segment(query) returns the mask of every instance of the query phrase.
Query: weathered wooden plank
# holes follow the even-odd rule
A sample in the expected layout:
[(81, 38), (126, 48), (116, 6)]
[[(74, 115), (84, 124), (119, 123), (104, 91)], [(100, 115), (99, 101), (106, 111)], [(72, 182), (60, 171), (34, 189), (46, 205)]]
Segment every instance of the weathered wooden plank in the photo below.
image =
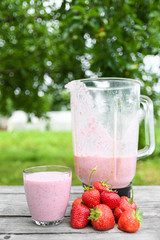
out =
[[(16, 195), (8, 194), (0, 194), (0, 215), (7, 216), (7, 215), (12, 216), (10, 215), (17, 216), (28, 216), (30, 215), (26, 200), (25, 195), (23, 194), (14, 194)], [(70, 197), (70, 198), (67, 211), (66, 214), (66, 216), (69, 216), (70, 210), (73, 200), (79, 196), (80, 196), (80, 194), (78, 195), (71, 194)]]
[[(144, 201), (152, 201), (152, 200), (156, 201), (160, 201), (160, 186), (134, 186), (134, 194), (135, 200)], [(13, 195), (20, 194), (24, 194), (24, 190), (23, 186), (0, 186), (0, 197), (1, 199), (2, 197), (1, 193), (2, 194), (15, 194)], [(83, 191), (83, 190), (82, 186), (72, 186), (71, 193), (72, 194), (78, 194), (75, 196), (80, 196)]]
[[(2, 193), (4, 194), (0, 194), (0, 215), (6, 216), (10, 215), (9, 216), (13, 215), (14, 216), (30, 216), (26, 200), (24, 194), (11, 194), (5, 193), (7, 194)], [(144, 200), (137, 198), (136, 201), (137, 205), (144, 214), (145, 215), (155, 215), (160, 216), (160, 200), (159, 202), (157, 198), (153, 198), (153, 200), (151, 195), (150, 197), (150, 201)], [(73, 200), (78, 197), (82, 195), (78, 193), (71, 193), (69, 202), (66, 214), (66, 216), (69, 216), (70, 215), (70, 211)]]
[[(129, 234), (122, 232), (116, 227), (108, 231), (102, 232), (98, 232), (89, 226), (83, 229), (73, 229), (70, 224), (70, 218), (65, 216), (63, 223), (57, 226), (41, 227), (35, 225), (31, 220), (29, 216), (29, 212), (25, 198), (23, 186), (0, 186), (0, 240), (5, 239), (22, 240), (49, 239), (59, 239), (57, 240), (66, 239), (87, 239), (103, 239), (108, 238), (113, 240), (119, 238), (125, 240), (140, 240), (150, 240), (148, 239), (156, 240), (160, 240), (160, 230), (159, 226), (160, 218), (160, 186), (134, 186), (135, 200), (138, 206), (143, 213), (144, 217), (143, 225), (138, 232), (133, 234)], [(70, 214), (71, 205), (74, 199), (80, 196), (84, 189), (80, 186), (73, 186), (71, 192), (69, 204), (67, 209), (66, 216), (69, 216)]]
[[(157, 186), (152, 188), (148, 187), (140, 187), (134, 186), (135, 192), (135, 200), (137, 204), (141, 211), (143, 211), (144, 215), (155, 215), (159, 216), (160, 214), (160, 200), (159, 196), (160, 192), (160, 185), (157, 189)], [(30, 216), (24, 193), (10, 194), (12, 193), (0, 193), (0, 215), (7, 216), (12, 216), (10, 215), (17, 216)], [(80, 197), (83, 190), (82, 187), (72, 187), (72, 191), (70, 196), (70, 200), (68, 206), (66, 214), (66, 216), (70, 216), (70, 210), (72, 203), (75, 198)], [(77, 190), (82, 192), (78, 193), (77, 194)], [(19, 189), (23, 190), (22, 189), (21, 186)]]
[(0, 194), (3, 193), (11, 193), (15, 194), (24, 193), (24, 187), (22, 186), (11, 186), (3, 185), (5, 186), (0, 186)]
[[(20, 196), (18, 200), (18, 196), (14, 197), (9, 196), (11, 197), (7, 198), (8, 201), (5, 200), (4, 202), (0, 201), (0, 216), (30, 216), (29, 210), (24, 196)], [(146, 216), (159, 216), (160, 218), (160, 206), (159, 202), (151, 202), (153, 203), (147, 202), (137, 202), (137, 204), (141, 212), (143, 212), (143, 215)], [(70, 200), (69, 202), (65, 216), (70, 216), (70, 212), (73, 200)]]
[[(152, 197), (155, 196), (151, 194), (154, 194), (159, 197), (160, 200), (160, 187), (159, 185), (157, 186), (134, 186), (135, 193), (138, 195), (142, 195), (142, 192), (145, 191), (146, 195), (152, 195)], [(0, 194), (3, 193), (11, 193), (15, 194), (20, 193), (24, 193), (24, 187), (22, 186), (0, 186)], [(72, 186), (71, 193), (79, 193), (83, 192), (83, 190), (82, 186)]]
[[(0, 217), (0, 234), (10, 233), (19, 234), (27, 234), (31, 233), (34, 234), (38, 233), (45, 234), (54, 233), (61, 234), (63, 231), (63, 234), (67, 233), (70, 234), (74, 233), (79, 234), (91, 233), (98, 232), (95, 230), (89, 225), (83, 229), (73, 229), (71, 226), (69, 217), (65, 217), (63, 222), (60, 225), (54, 226), (41, 227), (34, 224), (31, 219), (30, 217)], [(143, 224), (141, 228), (140, 227), (139, 232), (143, 231), (146, 232), (150, 232), (154, 233), (155, 232), (159, 232), (160, 234), (159, 223), (160, 217), (154, 216), (155, 217), (151, 216), (152, 217), (144, 217)], [(121, 232), (116, 225), (113, 229), (106, 231), (112, 233)]]
[[(24, 202), (22, 203), (26, 202), (25, 194), (20, 194), (22, 193), (18, 194), (2, 193), (0, 195), (0, 204), (3, 203), (7, 203), (11, 201), (12, 200), (15, 202)], [(70, 201), (74, 201), (74, 199), (81, 196), (83, 194), (81, 193), (71, 193), (70, 196)]]
[(134, 186), (134, 196), (135, 200), (144, 201), (158, 201), (159, 203), (160, 199), (160, 186)]
[(121, 233), (123, 232), (112, 233), (105, 231), (103, 232), (99, 232), (84, 234), (75, 234), (77, 233), (69, 234), (44, 234), (26, 234), (28, 235), (23, 234), (17, 235), (13, 234), (9, 234), (1, 235), (0, 233), (0, 240), (7, 240), (5, 239), (14, 240), (45, 240), (43, 239), (52, 240), (85, 240), (102, 240), (106, 239), (115, 240), (119, 239), (124, 240), (160, 240), (159, 233), (146, 232), (140, 231), (139, 231), (135, 233)]
[[(24, 187), (22, 186), (11, 186), (3, 185), (5, 186), (0, 186), (0, 194), (3, 193), (9, 193), (13, 194), (11, 193), (15, 194), (24, 193)], [(72, 186), (71, 193), (81, 193), (83, 191), (83, 187), (81, 186)]]

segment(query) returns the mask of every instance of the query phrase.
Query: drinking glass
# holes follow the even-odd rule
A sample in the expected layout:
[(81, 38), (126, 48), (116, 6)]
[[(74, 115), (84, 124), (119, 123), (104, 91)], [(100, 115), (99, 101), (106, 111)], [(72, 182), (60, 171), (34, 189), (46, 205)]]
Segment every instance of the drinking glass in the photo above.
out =
[(31, 167), (23, 170), (23, 174), (24, 186), (26, 198), (32, 219), (38, 225), (46, 226), (52, 224), (56, 225), (62, 222), (68, 205), (71, 187), (72, 171), (69, 167), (53, 165), (47, 166), (41, 166)]

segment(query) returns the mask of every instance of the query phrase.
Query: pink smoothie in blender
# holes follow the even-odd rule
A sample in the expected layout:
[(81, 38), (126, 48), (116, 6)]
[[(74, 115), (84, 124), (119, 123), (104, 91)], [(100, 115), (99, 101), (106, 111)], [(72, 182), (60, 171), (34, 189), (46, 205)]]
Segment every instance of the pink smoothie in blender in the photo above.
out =
[[(129, 79), (113, 78), (103, 78), (99, 79), (95, 78), (95, 79), (76, 80), (69, 83), (66, 86), (71, 93), (72, 128), (75, 168), (77, 176), (83, 183), (87, 185), (89, 181), (89, 176), (93, 168), (97, 165), (97, 169), (92, 176), (91, 184), (99, 180), (106, 181), (108, 178), (108, 183), (117, 189), (124, 188), (128, 186), (132, 180), (135, 174), (137, 157), (141, 157), (152, 153), (154, 149), (154, 139), (153, 108), (151, 100), (146, 104), (146, 96), (140, 96), (140, 85), (138, 81)], [(148, 140), (147, 147), (139, 151), (138, 150), (139, 118), (140, 105), (140, 101), (144, 107), (146, 126), (146, 133), (148, 130)]]
[(134, 177), (136, 168), (136, 157), (131, 157), (117, 158), (116, 161), (116, 165), (117, 163), (116, 170), (113, 166), (114, 160), (113, 158), (95, 157), (80, 157), (74, 156), (76, 173), (79, 178), (83, 183), (87, 185), (88, 183), (88, 177), (95, 166), (97, 166), (96, 174), (95, 172), (92, 176), (91, 185), (93, 185), (96, 181), (100, 180), (104, 181), (108, 180), (107, 184), (113, 185), (114, 188), (120, 188), (125, 187), (129, 184), (131, 179)]

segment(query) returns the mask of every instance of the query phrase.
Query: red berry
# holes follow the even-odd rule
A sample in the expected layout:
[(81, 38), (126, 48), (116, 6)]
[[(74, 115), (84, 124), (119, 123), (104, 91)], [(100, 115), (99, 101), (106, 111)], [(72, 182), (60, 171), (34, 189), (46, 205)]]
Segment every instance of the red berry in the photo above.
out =
[(124, 211), (121, 215), (118, 221), (118, 225), (119, 227), (122, 231), (131, 232), (135, 232), (139, 229), (140, 225), (140, 221), (142, 220), (142, 213), (139, 213), (139, 209), (135, 210), (131, 209), (128, 210)]
[(118, 221), (118, 220), (123, 212), (120, 207), (116, 207), (113, 212), (114, 216), (116, 221)]
[(78, 204), (82, 203), (82, 199), (80, 197), (76, 199), (75, 199), (72, 204), (72, 207)]
[(110, 191), (112, 192), (103, 191), (101, 194), (101, 201), (102, 203), (107, 205), (112, 209), (114, 209), (119, 206), (120, 202), (120, 197), (117, 193)]
[(95, 209), (91, 209), (91, 213), (89, 219), (91, 219), (91, 222), (94, 228), (98, 230), (107, 230), (113, 228), (115, 224), (115, 221), (114, 216), (111, 209), (106, 205), (104, 204), (100, 204), (96, 206)]
[(131, 203), (132, 208), (136, 211), (137, 207), (136, 203), (133, 201), (132, 205)]
[(118, 220), (122, 213), (127, 210), (132, 209), (133, 209), (133, 206), (136, 211), (135, 207), (136, 209), (137, 207), (135, 203), (134, 201), (132, 204), (129, 202), (129, 198), (125, 197), (127, 196), (122, 196), (120, 199), (120, 203), (118, 207), (114, 209), (114, 215), (116, 220)]
[(90, 213), (90, 211), (88, 207), (83, 204), (78, 204), (74, 206), (73, 207), (71, 210), (71, 224), (73, 228), (84, 228), (89, 222), (88, 217), (89, 219)]
[(87, 207), (92, 208), (97, 205), (100, 204), (100, 194), (98, 190), (94, 189), (89, 189), (91, 190), (85, 191), (82, 195), (82, 200), (83, 202)]
[(109, 189), (109, 185), (105, 184), (107, 183), (102, 181), (98, 181), (94, 183), (93, 186), (93, 187), (99, 191), (101, 193), (104, 191), (108, 191)]
[(92, 175), (95, 170), (96, 172), (97, 167), (97, 165), (92, 171), (89, 178), (89, 183), (88, 187), (85, 187), (84, 190), (86, 190), (82, 195), (82, 200), (85, 205), (90, 208), (92, 208), (97, 205), (100, 204), (100, 195), (99, 191), (93, 188), (90, 188), (90, 184)]

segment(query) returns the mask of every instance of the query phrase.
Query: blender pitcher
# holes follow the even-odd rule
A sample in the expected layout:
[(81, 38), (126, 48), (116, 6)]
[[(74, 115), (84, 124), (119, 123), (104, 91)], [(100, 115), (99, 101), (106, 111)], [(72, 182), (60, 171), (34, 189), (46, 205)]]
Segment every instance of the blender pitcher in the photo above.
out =
[[(148, 156), (152, 153), (155, 147), (154, 132), (153, 102), (146, 96), (140, 96), (140, 82), (137, 80), (118, 78), (97, 78), (95, 79), (89, 79), (75, 80), (67, 84), (66, 87), (71, 93), (72, 130), (74, 158), (76, 174), (83, 184), (88, 184), (89, 180), (89, 176), (93, 168), (97, 165), (97, 170), (92, 176), (91, 185), (98, 180), (106, 181), (108, 179), (107, 185), (108, 184), (112, 185), (114, 189), (124, 188), (130, 184), (135, 174), (137, 158)], [(146, 145), (143, 149), (139, 150), (138, 149), (139, 121), (141, 112), (140, 103), (143, 107), (145, 126), (145, 135)]]

